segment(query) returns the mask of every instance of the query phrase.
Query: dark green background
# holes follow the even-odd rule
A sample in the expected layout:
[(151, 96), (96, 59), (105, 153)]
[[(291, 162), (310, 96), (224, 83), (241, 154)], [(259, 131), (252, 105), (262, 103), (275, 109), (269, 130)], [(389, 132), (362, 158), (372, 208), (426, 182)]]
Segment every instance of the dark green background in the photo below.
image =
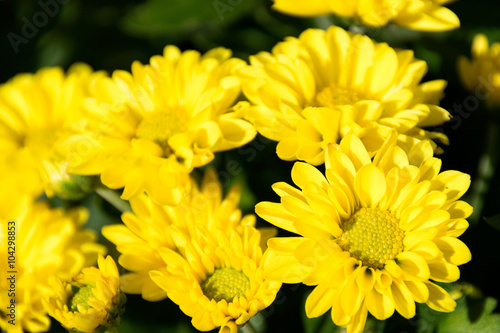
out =
[[(57, 4), (57, 8), (52, 5), (46, 18), (39, 12), (47, 12), (39, 2), (23, 0), (14, 1), (0, 0), (0, 83), (21, 72), (33, 72), (44, 66), (61, 66), (65, 68), (78, 61), (86, 62), (97, 70), (129, 69), (134, 59), (146, 63), (152, 55), (161, 54), (165, 44), (176, 44), (182, 49), (194, 49), (204, 52), (216, 46), (224, 46), (233, 50), (235, 56), (247, 60), (248, 56), (263, 50), (267, 51), (286, 36), (296, 36), (309, 27), (325, 27), (330, 21), (348, 28), (349, 20), (331, 18), (319, 19), (300, 19), (279, 14), (270, 9), (271, 2), (263, 0), (165, 0), (129, 1), (65, 0), (62, 6), (57, 0), (41, 2)], [(458, 108), (475, 97), (462, 88), (456, 73), (456, 60), (459, 55), (469, 55), (472, 37), (478, 32), (486, 32), (492, 41), (500, 41), (500, 3), (491, 1), (462, 1), (448, 5), (461, 19), (461, 28), (452, 32), (434, 33), (415, 32), (394, 26), (366, 30), (367, 34), (379, 41), (389, 42), (390, 46), (413, 49), (417, 57), (428, 61), (429, 71), (425, 79), (446, 79), (449, 83), (442, 105), (455, 116), (454, 122), (440, 127), (450, 138), (451, 143), (442, 156), (444, 169), (453, 169), (469, 173), (474, 181), (480, 177), (477, 171), (480, 158), (488, 147), (492, 147), (488, 156), (496, 162), (500, 140), (489, 133), (497, 133), (500, 114), (484, 108), (482, 104), (472, 111), (459, 114)], [(500, 332), (500, 321), (497, 308), (495, 299), (500, 297), (499, 277), (495, 272), (500, 263), (500, 233), (494, 226), (500, 224), (494, 216), (500, 213), (500, 173), (495, 173), (488, 181), (482, 201), (485, 209), (476, 209), (475, 215), (470, 219), (471, 227), (462, 237), (472, 251), (472, 261), (461, 267), (462, 281), (472, 284), (482, 292), (482, 297), (472, 295), (461, 300), (456, 312), (450, 315), (443, 315), (419, 306), (418, 316), (409, 321), (396, 315), (384, 323), (374, 321), (367, 324), (367, 330), (374, 332)], [(242, 183), (244, 190), (241, 207), (247, 213), (252, 212), (254, 203), (264, 200), (276, 201), (278, 197), (271, 191), (271, 184), (278, 181), (289, 181), (292, 163), (280, 161), (275, 154), (275, 143), (259, 137), (254, 142), (241, 149), (219, 154), (213, 164), (221, 173), (223, 183), (226, 187), (234, 183)], [(334, 330), (328, 315), (316, 320), (305, 320), (303, 301), (310, 289), (299, 285), (284, 285), (275, 303), (259, 317), (265, 321), (262, 332), (326, 332)], [(128, 306), (119, 332), (194, 332), (188, 319), (171, 301), (149, 303), (134, 295), (128, 295)], [(98, 230), (103, 224), (119, 223), (118, 212), (93, 194), (80, 203), (91, 208), (90, 226)], [(237, 161), (237, 172), (223, 174), (229, 161)], [(13, 34), (26, 39), (15, 48), (9, 39), (16, 38)], [(35, 31), (26, 26), (35, 21), (39, 24)], [(51, 332), (61, 332), (61, 328), (54, 322)], [(69, 205), (56, 199), (55, 204)], [(485, 222), (484, 217), (490, 218), (490, 224)], [(471, 190), (465, 199), (469, 200)]]

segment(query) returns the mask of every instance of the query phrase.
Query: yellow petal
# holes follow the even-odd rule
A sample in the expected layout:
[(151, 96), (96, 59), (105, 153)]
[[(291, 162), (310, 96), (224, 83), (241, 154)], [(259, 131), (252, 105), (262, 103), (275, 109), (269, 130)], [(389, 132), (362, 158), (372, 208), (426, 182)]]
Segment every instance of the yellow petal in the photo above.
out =
[(297, 217), (308, 216), (313, 214), (312, 210), (311, 209), (308, 204), (301, 200), (295, 197), (291, 196), (283, 196), (281, 199), (281, 203), (286, 210), (287, 211), (291, 214)]
[(327, 185), (326, 179), (320, 171), (316, 168), (308, 164), (301, 162), (296, 162), (292, 169), (292, 178), (293, 182), (301, 188), (305, 188), (311, 182), (318, 185), (322, 187)]
[(327, 230), (322, 221), (317, 218), (313, 216), (304, 216), (297, 219), (295, 223), (296, 228), (299, 234), (309, 239), (315, 240), (318, 239), (328, 239), (331, 237), (331, 233)]
[(443, 253), (445, 259), (449, 262), (454, 265), (461, 265), (466, 263), (471, 260), (471, 254), (469, 248), (460, 240), (456, 238), (452, 237), (442, 237), (434, 241), (435, 243)]
[(422, 241), (411, 245), (406, 248), (406, 249), (419, 255), (423, 258), (428, 261), (434, 259), (439, 256), (441, 252), (435, 242), (427, 240), (422, 240)]
[(347, 325), (351, 320), (351, 317), (346, 314), (343, 310), (343, 308), (340, 303), (341, 298), (339, 293), (338, 292), (335, 298), (334, 303), (332, 307), (331, 314), (332, 320), (336, 325), (341, 326)]
[(488, 39), (486, 35), (482, 33), (480, 33), (475, 36), (472, 43), (472, 48), (471, 52), (473, 56), (477, 57), (479, 56), (487, 53), (489, 48), (489, 44)]
[(332, 307), (334, 299), (337, 293), (336, 291), (325, 284), (320, 284), (314, 288), (307, 298), (305, 306), (306, 314), (308, 318), (313, 318), (318, 317), (322, 315)]
[(284, 252), (277, 251), (273, 249), (274, 245), (271, 239), (268, 243), (269, 247), (263, 256), (262, 261), (264, 272), (264, 276), (268, 279), (278, 281), (285, 283), (301, 283), (305, 277), (309, 274), (310, 270), (311, 269), (300, 264), (293, 254), (284, 254)]
[(255, 213), (265, 220), (273, 224), (278, 227), (291, 232), (297, 233), (294, 223), (296, 219), (296, 216), (292, 215), (285, 209), (281, 203), (263, 202), (259, 202), (255, 207)]
[(470, 183), (470, 176), (461, 172), (453, 170), (448, 170), (439, 174), (432, 182), (432, 189), (440, 190), (447, 194), (449, 201), (454, 201), (458, 199), (466, 192), (469, 187)]
[(299, 16), (314, 16), (323, 15), (329, 13), (330, 11), (328, 4), (328, 2), (324, 1), (317, 0), (311, 1), (306, 5), (304, 5), (303, 1), (297, 0), (275, 0), (272, 8), (276, 10), (290, 15)]
[(414, 253), (410, 252), (401, 252), (396, 258), (396, 262), (401, 269), (407, 274), (418, 279), (425, 280), (429, 278), (430, 274), (429, 267), (426, 261), (420, 256)]
[[(376, 57), (374, 61), (377, 65), (372, 67), (373, 68), (371, 74), (370, 81), (370, 91), (375, 93), (386, 90), (389, 85), (393, 82), (394, 78), (398, 65), (398, 61), (395, 50), (385, 44), (379, 44), (376, 50)], [(383, 66), (378, 64), (384, 64)]]
[(306, 202), (303, 196), (301, 191), (290, 185), (284, 182), (279, 182), (272, 185), (273, 190), (281, 197), (285, 196), (286, 195), (295, 197), (302, 200), (302, 201)]
[(354, 182), (354, 187), (358, 196), (364, 207), (375, 207), (383, 197), (385, 195), (386, 187), (386, 182), (385, 177), (381, 171), (377, 167), (372, 164), (367, 164), (360, 169), (356, 175)]
[(463, 201), (457, 201), (453, 203), (452, 203), (448, 209), (447, 210), (450, 214), (450, 218), (453, 219), (465, 219), (469, 217), (472, 213), (473, 211), (473, 207), (467, 203)]
[(395, 307), (398, 312), (404, 317), (408, 319), (414, 317), (416, 309), (415, 303), (410, 292), (404, 284), (398, 282), (394, 282), (391, 287)]
[(357, 333), (361, 333), (363, 330), (365, 326), (366, 321), (368, 312), (366, 305), (363, 303), (360, 307), (359, 311), (352, 317), (351, 321), (347, 326), (347, 331), (350, 332)]
[(231, 149), (236, 147), (240, 147), (249, 142), (255, 137), (256, 133), (255, 128), (251, 124), (246, 121), (239, 119), (221, 119), (219, 122), (220, 129), (222, 133), (223, 138), (222, 142), (218, 145), (214, 151), (218, 151)]
[(366, 165), (371, 163), (371, 159), (365, 147), (360, 139), (354, 135), (348, 135), (341, 141), (340, 146), (342, 152), (349, 157), (355, 168), (357, 170)]
[(453, 282), (459, 279), (460, 275), (460, 272), (457, 266), (443, 261), (438, 262), (433, 262), (427, 263), (430, 271), (430, 278), (436, 281), (443, 282)]
[[(341, 292), (341, 301), (342, 307), (345, 313), (350, 316), (354, 316), (358, 311), (363, 303), (365, 295), (361, 290), (358, 285), (355, 276), (351, 276), (343, 288)], [(359, 272), (355, 272), (352, 274), (359, 274)]]
[(443, 7), (437, 6), (429, 11), (412, 19), (405, 19), (395, 20), (395, 22), (402, 26), (417, 30), (426, 31), (443, 31), (455, 29), (460, 26), (460, 22), (457, 16), (450, 9)]
[(414, 302), (423, 303), (427, 301), (429, 296), (429, 291), (425, 283), (420, 281), (412, 280), (407, 280), (403, 282), (407, 285), (406, 286), (412, 295), (412, 298), (416, 301)]
[(376, 279), (376, 274), (374, 269), (370, 267), (363, 267), (362, 269), (362, 273), (360, 273), (357, 279), (357, 282), (361, 290), (366, 293), (370, 290), (372, 289)]
[(295, 137), (291, 137), (293, 138), (288, 138), (283, 140), (278, 143), (277, 148), (277, 154), (281, 159), (289, 161), (297, 159), (296, 158), (297, 151), (299, 148), (299, 140)]
[(429, 297), (426, 303), (431, 309), (442, 312), (453, 312), (456, 306), (456, 303), (446, 291), (441, 287), (435, 284), (430, 282), (426, 282), (427, 287), (429, 290)]
[(394, 312), (394, 305), (392, 301), (389, 297), (385, 295), (380, 293), (373, 288), (367, 295), (366, 300), (366, 305), (369, 312), (376, 318), (380, 320), (384, 320), (390, 317)]

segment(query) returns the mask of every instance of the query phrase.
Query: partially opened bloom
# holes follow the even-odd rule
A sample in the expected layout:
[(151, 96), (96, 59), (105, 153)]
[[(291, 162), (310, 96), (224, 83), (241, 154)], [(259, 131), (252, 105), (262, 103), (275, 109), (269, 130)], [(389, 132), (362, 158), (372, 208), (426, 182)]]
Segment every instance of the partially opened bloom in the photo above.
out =
[(120, 285), (118, 269), (112, 257), (108, 256), (105, 258), (99, 255), (98, 262), (98, 268), (94, 267), (89, 267), (83, 268), (81, 272), (72, 277), (70, 281), (64, 281), (55, 276), (51, 281), (54, 292), (49, 298), (44, 299), (44, 305), (50, 315), (58, 321), (67, 329), (71, 332), (83, 332), (87, 333), (100, 332), (104, 332), (108, 329), (119, 326), (120, 320), (125, 308), (126, 299), (124, 294), (120, 291)]
[(237, 325), (242, 325), (258, 312), (272, 303), (281, 285), (263, 278), (261, 261), (263, 249), (261, 245), (262, 238), (266, 241), (267, 237), (254, 227), (255, 219), (254, 215), (242, 216), (237, 206), (239, 199), (239, 188), (232, 188), (226, 198), (222, 200), (222, 189), (215, 176), (215, 171), (208, 170), (199, 188), (193, 180), (191, 193), (175, 207), (158, 205), (149, 197), (143, 194), (130, 200), (134, 213), (126, 213), (121, 217), (126, 225), (116, 225), (104, 227), (102, 231), (105, 237), (115, 243), (120, 254), (119, 263), (131, 272), (122, 276), (121, 280), (124, 292), (142, 293), (142, 297), (153, 302), (167, 297), (179, 305), (182, 311), (189, 316), (193, 317), (192, 322), (195, 328), (206, 331), (219, 327), (225, 332), (237, 332)]
[(472, 49), (472, 59), (470, 60), (462, 56), (458, 60), (458, 73), (461, 80), (464, 85), (470, 92), (475, 93), (476, 97), (486, 101), (486, 105), (491, 108), (496, 108), (500, 107), (500, 43), (493, 43), (490, 48), (487, 36), (483, 34), (478, 34), (473, 38)]
[(230, 57), (232, 52), (223, 48), (216, 48), (202, 55), (196, 51), (181, 52), (176, 46), (166, 46), (163, 56), (153, 56), (147, 66), (134, 61), (131, 73), (121, 70), (114, 71), (112, 78), (97, 79), (94, 85), (94, 98), (86, 104), (88, 121), (82, 128), (83, 133), (67, 140), (67, 147), (80, 147), (88, 153), (80, 159), (74, 159), (70, 167), (73, 172), (84, 175), (99, 174), (104, 185), (114, 189), (124, 188), (121, 198), (130, 199), (145, 191), (154, 200), (161, 204), (176, 205), (189, 190), (189, 174), (193, 169), (207, 164), (212, 160), (216, 152), (241, 146), (253, 139), (256, 133), (252, 125), (241, 119), (242, 112), (235, 102), (240, 93), (240, 81), (233, 71), (244, 65), (242, 60)]
[(250, 109), (248, 117), (263, 136), (279, 142), (277, 148), (278, 157), (285, 160), (301, 160), (317, 165), (324, 162), (324, 150), (329, 143), (336, 143), (343, 137), (352, 132), (361, 138), (371, 154), (378, 150), (392, 129), (397, 129), (399, 145), (407, 151), (417, 142), (436, 138), (447, 144), (447, 137), (441, 133), (425, 131), (423, 127), (440, 125), (451, 117), (449, 113), (437, 105), (442, 96), (446, 81), (440, 80), (419, 83), (427, 70), (426, 62), (414, 58), (411, 50), (396, 50), (384, 43), (376, 43), (366, 36), (351, 34), (340, 28), (332, 26), (328, 30), (308, 29), (297, 38), (290, 37), (273, 48), (272, 53), (262, 52), (250, 58), (250, 65), (239, 71), (244, 80), (243, 92), (253, 105)]
[(201, 331), (208, 331), (220, 327), (219, 332), (234, 333), (253, 316), (270, 305), (274, 300), (281, 285), (280, 282), (267, 280), (263, 276), (262, 262), (261, 233), (251, 226), (243, 227), (239, 233), (236, 229), (208, 228), (202, 220), (184, 230), (176, 227), (172, 228), (176, 249), (162, 248), (159, 253), (164, 261), (164, 268), (150, 272), (151, 279), (165, 291), (170, 299), (177, 304), (184, 313), (192, 318), (192, 323), (195, 328)]
[(56, 194), (65, 196), (65, 192), (61, 191), (60, 182), (72, 183), (66, 169), (68, 162), (69, 152), (59, 149), (58, 144), (72, 134), (71, 124), (79, 120), (83, 117), (82, 111), (83, 101), (88, 95), (87, 86), (92, 79), (99, 76), (105, 76), (100, 72), (93, 73), (89, 66), (82, 64), (75, 64), (65, 73), (60, 67), (48, 68), (43, 68), (34, 74), (20, 74), (0, 86), (0, 165), (5, 165), (4, 173), (1, 177), (15, 177), (20, 174), (25, 178), (25, 187), (36, 196), (44, 192), (50, 197)]
[(298, 189), (285, 183), (277, 183), (272, 187), (281, 198), (281, 203), (261, 202), (256, 207), (257, 214), (273, 224), (299, 236), (297, 237), (272, 238), (268, 242), (269, 249), (264, 257), (265, 277), (287, 283), (302, 283), (316, 287), (308, 297), (305, 305), (308, 318), (320, 316), (330, 309), (333, 322), (338, 325), (347, 325), (347, 332), (362, 332), (368, 312), (380, 320), (387, 319), (396, 311), (406, 318), (415, 316), (415, 303), (425, 303), (436, 311), (449, 312), (454, 310), (456, 303), (444, 289), (434, 282), (454, 282), (461, 276), (458, 266), (471, 260), (470, 250), (458, 237), (469, 227), (466, 218), (472, 213), (472, 207), (459, 199), (469, 187), (471, 177), (458, 171), (440, 171), (441, 161), (435, 157), (429, 142), (421, 142), (407, 153), (396, 145), (396, 137), (393, 133), (372, 160), (361, 141), (353, 135), (346, 136), (338, 145), (329, 145), (326, 161), (326, 177), (314, 167), (302, 162), (296, 162), (292, 170), (292, 178)]
[(233, 187), (224, 199), (222, 195), (222, 188), (213, 169), (209, 169), (206, 173), (200, 188), (192, 179), (192, 191), (177, 206), (173, 207), (157, 205), (150, 197), (143, 194), (129, 200), (134, 213), (127, 212), (122, 215), (123, 225), (117, 225), (105, 226), (102, 230), (103, 235), (117, 246), (117, 250), (121, 253), (119, 260), (120, 265), (130, 272), (121, 276), (123, 292), (134, 294), (141, 294), (143, 298), (149, 301), (157, 301), (167, 297), (167, 293), (151, 280), (149, 276), (150, 271), (160, 269), (166, 265), (160, 255), (160, 250), (165, 248), (175, 249), (176, 245), (170, 230), (173, 225), (187, 225), (202, 221), (208, 228), (237, 229), (255, 225), (255, 216), (249, 215), (243, 217), (238, 207), (241, 190), (237, 187)]
[[(83, 228), (83, 224), (88, 216), (87, 210), (79, 208), (67, 211), (49, 208), (45, 203), (28, 201), (20, 214), (6, 219), (0, 218), (0, 245), (4, 250), (0, 252), (0, 268), (3, 273), (0, 282), (0, 327), (8, 333), (20, 333), (24, 331), (35, 332), (46, 332), (50, 325), (50, 319), (47, 315), (47, 310), (43, 307), (42, 299), (52, 294), (52, 288), (49, 281), (54, 274), (64, 279), (69, 279), (84, 267), (93, 264), (96, 260), (98, 255), (106, 252), (105, 248), (95, 242), (97, 236), (92, 232)], [(12, 318), (7, 307), (11, 304), (11, 299), (15, 299), (15, 313)], [(3, 274), (10, 271), (15, 271), (15, 278), (10, 282)], [(10, 245), (13, 252), (8, 264), (8, 247), (9, 241), (15, 242), (14, 248)], [(10, 287), (13, 280), (16, 287)], [(8, 321), (14, 319), (14, 325)]]
[(274, 4), (273, 8), (283, 13), (295, 16), (308, 17), (328, 14), (332, 14), (344, 17), (354, 18), (369, 26), (379, 27), (392, 23), (415, 30), (430, 31), (444, 31), (458, 28), (460, 24), (458, 17), (449, 9), (442, 6), (454, 0), (353, 0), (349, 1), (333, 0), (314, 0), (305, 2), (298, 0), (274, 0)]

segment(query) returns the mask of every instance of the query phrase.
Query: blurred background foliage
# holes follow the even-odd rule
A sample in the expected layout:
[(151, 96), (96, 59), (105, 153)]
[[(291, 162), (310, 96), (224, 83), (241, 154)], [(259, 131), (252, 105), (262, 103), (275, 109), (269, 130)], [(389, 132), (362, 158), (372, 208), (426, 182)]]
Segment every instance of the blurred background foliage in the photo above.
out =
[[(204, 52), (216, 46), (231, 48), (236, 56), (248, 61), (248, 56), (264, 50), (268, 51), (286, 36), (296, 36), (309, 27), (325, 28), (334, 23), (348, 29), (353, 28), (352, 21), (331, 17), (304, 19), (285, 16), (271, 10), (271, 0), (106, 0), (0, 0), (0, 83), (21, 72), (33, 72), (44, 66), (61, 66), (65, 68), (76, 62), (86, 62), (97, 70), (129, 69), (133, 61), (148, 62), (152, 55), (161, 54), (165, 45), (174, 44), (183, 49), (194, 49)], [(424, 306), (418, 306), (417, 317), (407, 320), (397, 315), (384, 322), (369, 319), (365, 332), (500, 332), (500, 315), (497, 301), (500, 297), (500, 283), (496, 268), (500, 265), (500, 174), (497, 170), (500, 148), (500, 110), (485, 110), (482, 100), (465, 91), (458, 79), (455, 63), (459, 55), (470, 56), (470, 42), (476, 33), (483, 32), (493, 41), (500, 41), (500, 2), (461, 0), (448, 5), (461, 19), (461, 28), (452, 32), (434, 33), (417, 32), (391, 25), (383, 28), (354, 27), (379, 41), (387, 42), (394, 47), (413, 49), (417, 57), (427, 61), (430, 70), (424, 80), (445, 79), (449, 83), (441, 105), (452, 113), (455, 119), (439, 128), (450, 137), (450, 144), (442, 155), (443, 169), (454, 169), (471, 174), (473, 184), (464, 199), (474, 205), (475, 213), (469, 220), (472, 227), (461, 237), (472, 251), (472, 261), (461, 267), (462, 276), (459, 283), (446, 286), (458, 299), (457, 310), (451, 314), (438, 313)], [(292, 163), (279, 160), (275, 153), (276, 144), (258, 136), (253, 142), (239, 149), (219, 154), (211, 165), (216, 167), (225, 188), (238, 183), (243, 189), (241, 207), (245, 213), (252, 213), (256, 201), (277, 199), (271, 188), (273, 182), (289, 181)], [(341, 332), (332, 323), (328, 313), (321, 318), (309, 319), (305, 317), (304, 306), (305, 298), (311, 289), (300, 285), (284, 285), (273, 305), (251, 320), (259, 332)], [(169, 300), (154, 303), (146, 302), (138, 295), (129, 295), (127, 308), (119, 330), (123, 333), (142, 332), (194, 332), (188, 318)], [(98, 231), (105, 224), (120, 223), (119, 212), (96, 195), (90, 195), (80, 202), (92, 211), (88, 226)], [(116, 259), (117, 252), (101, 235), (100, 240), (107, 245)], [(61, 328), (55, 321), (50, 332), (62, 332)], [(56, 198), (54, 205), (70, 205)]]

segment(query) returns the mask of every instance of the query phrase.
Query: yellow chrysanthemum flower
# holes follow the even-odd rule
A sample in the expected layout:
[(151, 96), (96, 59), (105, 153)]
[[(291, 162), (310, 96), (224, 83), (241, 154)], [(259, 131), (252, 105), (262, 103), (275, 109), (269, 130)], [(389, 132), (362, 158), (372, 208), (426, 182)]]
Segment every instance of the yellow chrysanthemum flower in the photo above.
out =
[(424, 303), (436, 311), (449, 312), (454, 310), (456, 304), (443, 288), (433, 282), (455, 282), (460, 276), (458, 266), (471, 260), (470, 251), (464, 243), (457, 239), (468, 227), (466, 219), (472, 213), (472, 207), (459, 199), (470, 186), (470, 176), (457, 171), (440, 171), (442, 161), (434, 157), (430, 142), (421, 142), (407, 153), (396, 145), (396, 136), (393, 132), (372, 160), (359, 138), (350, 134), (337, 145), (329, 145), (326, 160), (326, 177), (314, 167), (302, 162), (296, 162), (292, 170), (292, 178), (299, 190), (285, 183), (277, 183), (272, 187), (281, 198), (281, 203), (262, 202), (256, 205), (256, 213), (266, 220), (301, 237), (272, 238), (268, 242), (269, 249), (264, 256), (266, 277), (286, 283), (300, 283), (316, 286), (305, 302), (307, 317), (319, 317), (331, 308), (331, 316), (336, 325), (347, 325), (347, 332), (362, 332), (369, 311), (378, 320), (388, 319), (395, 310), (408, 319), (415, 315), (415, 302)]
[(236, 333), (236, 327), (243, 324), (259, 311), (270, 305), (274, 299), (281, 284), (277, 282), (270, 282), (262, 277), (261, 259), (263, 247), (260, 243), (270, 237), (268, 230), (261, 231), (254, 228), (255, 222), (255, 215), (241, 216), (241, 212), (237, 207), (240, 195), (239, 187), (233, 187), (222, 200), (222, 189), (213, 169), (208, 169), (199, 188), (192, 179), (192, 192), (175, 207), (158, 205), (149, 197), (143, 194), (131, 199), (130, 202), (134, 213), (123, 213), (122, 218), (125, 225), (105, 226), (102, 230), (103, 235), (117, 245), (117, 249), (121, 254), (118, 263), (131, 272), (121, 276), (122, 289), (129, 293), (141, 294), (145, 300), (155, 301), (168, 297), (180, 306), (182, 311), (193, 318), (193, 325), (200, 330), (209, 330), (219, 327)]
[(175, 249), (164, 248), (159, 251), (165, 266), (160, 270), (150, 271), (150, 278), (165, 291), (170, 299), (177, 304), (184, 313), (192, 318), (192, 323), (195, 328), (201, 331), (209, 331), (219, 327), (221, 333), (236, 333), (239, 326), (243, 325), (253, 316), (270, 305), (274, 300), (280, 287), (281, 283), (263, 278), (262, 260), (261, 235), (257, 229), (248, 226), (239, 231), (235, 229), (208, 228), (205, 221), (200, 220), (184, 229), (174, 226), (171, 230), (175, 244)]
[(95, 99), (87, 104), (89, 122), (85, 128), (86, 132), (68, 141), (68, 146), (87, 144), (80, 150), (88, 149), (88, 154), (72, 164), (72, 171), (81, 174), (101, 174), (101, 180), (107, 186), (114, 189), (123, 188), (122, 199), (131, 199), (144, 191), (159, 204), (176, 205), (189, 190), (189, 174), (193, 169), (207, 164), (212, 160), (216, 152), (241, 146), (252, 140), (256, 133), (252, 125), (241, 119), (241, 109), (233, 104), (240, 93), (240, 81), (233, 71), (245, 64), (242, 60), (230, 57), (232, 52), (223, 48), (216, 48), (202, 55), (195, 51), (180, 52), (176, 46), (166, 46), (163, 56), (152, 56), (149, 66), (134, 62), (132, 66), (132, 73), (120, 70), (113, 73), (112, 79), (105, 78), (97, 81), (94, 86)]
[(240, 187), (233, 187), (223, 200), (222, 195), (222, 188), (213, 169), (208, 169), (205, 175), (200, 188), (192, 179), (192, 192), (175, 207), (161, 206), (152, 202), (151, 198), (143, 194), (131, 199), (130, 203), (134, 213), (127, 212), (122, 215), (123, 225), (113, 225), (103, 227), (102, 232), (105, 237), (117, 245), (117, 249), (121, 254), (119, 258), (119, 264), (130, 272), (121, 276), (122, 290), (127, 293), (136, 294), (142, 294), (143, 298), (149, 301), (157, 301), (167, 297), (166, 292), (160, 288), (150, 279), (149, 274), (150, 270), (158, 270), (165, 266), (159, 251), (164, 248), (172, 249), (176, 248), (173, 236), (170, 231), (171, 225), (188, 225), (202, 220), (209, 228), (236, 229), (255, 225), (255, 215), (248, 215), (243, 217), (238, 207), (240, 196)]
[(20, 74), (0, 86), (0, 162), (8, 173), (1, 176), (7, 178), (14, 177), (22, 172), (21, 177), (25, 178), (25, 186), (36, 196), (44, 192), (50, 197), (56, 194), (64, 197), (67, 189), (63, 183), (72, 186), (70, 177), (66, 171), (68, 152), (58, 149), (58, 143), (63, 140), (72, 133), (69, 127), (71, 123), (79, 120), (82, 116), (82, 104), (84, 99), (88, 94), (87, 85), (94, 77), (103, 76), (103, 72), (93, 73), (89, 66), (81, 64), (71, 66), (66, 75), (60, 67), (40, 69), (36, 74)]
[(290, 37), (273, 48), (272, 53), (262, 52), (250, 58), (251, 65), (239, 71), (244, 78), (243, 92), (254, 105), (250, 109), (248, 117), (263, 136), (278, 142), (277, 151), (279, 158), (286, 160), (302, 160), (315, 165), (324, 163), (324, 150), (329, 143), (336, 143), (343, 137), (352, 132), (359, 136), (372, 155), (380, 147), (393, 128), (399, 132), (399, 144), (407, 151), (420, 140), (437, 138), (447, 144), (447, 137), (441, 133), (424, 131), (422, 127), (440, 125), (451, 117), (446, 110), (436, 105), (442, 97), (446, 82), (442, 80), (419, 83), (427, 70), (426, 62), (413, 58), (413, 52), (409, 50), (395, 50), (384, 43), (376, 43), (366, 36), (349, 33), (338, 27), (331, 26), (328, 30), (308, 29), (297, 38)]
[(458, 58), (458, 72), (461, 80), (465, 87), (471, 92), (475, 93), (476, 97), (486, 101), (487, 106), (491, 108), (498, 108), (500, 105), (500, 43), (494, 43), (489, 47), (488, 38), (483, 34), (478, 34), (473, 38), (472, 49), (472, 61), (462, 56)]
[(78, 274), (74, 276), (69, 283), (57, 277), (53, 277), (51, 284), (55, 293), (49, 298), (44, 299), (44, 305), (50, 315), (60, 322), (63, 326), (71, 332), (83, 332), (87, 333), (100, 332), (106, 332), (106, 330), (119, 326), (120, 320), (125, 308), (126, 298), (120, 289), (120, 283), (118, 269), (113, 259), (109, 255), (105, 260), (103, 256), (99, 256), (98, 261), (98, 268), (94, 267), (89, 267), (85, 268)]
[(363, 0), (353, 1), (331, 0), (314, 0), (306, 2), (298, 0), (274, 0), (273, 8), (283, 13), (295, 16), (308, 17), (321, 15), (332, 14), (344, 17), (354, 18), (369, 26), (379, 27), (392, 23), (415, 30), (428, 31), (444, 31), (458, 28), (460, 24), (458, 17), (450, 10), (442, 6), (454, 0)]
[[(82, 225), (86, 219), (88, 214), (85, 209), (74, 209), (66, 212), (60, 209), (51, 209), (45, 203), (37, 202), (26, 205), (21, 214), (8, 220), (0, 217), (0, 245), (4, 250), (0, 252), (0, 268), (2, 275), (0, 282), (0, 327), (8, 333), (21, 333), (25, 330), (31, 332), (44, 332), (49, 329), (50, 321), (42, 304), (42, 299), (51, 294), (52, 290), (49, 281), (51, 276), (57, 275), (64, 279), (69, 279), (72, 275), (78, 273), (83, 267), (94, 264), (98, 254), (107, 252), (103, 246), (95, 243), (96, 237), (92, 231), (83, 229)], [(8, 308), (13, 299), (15, 304), (15, 313), (12, 317)], [(12, 280), (5, 279), (3, 273), (7, 273)], [(14, 323), (8, 323), (12, 319)]]

